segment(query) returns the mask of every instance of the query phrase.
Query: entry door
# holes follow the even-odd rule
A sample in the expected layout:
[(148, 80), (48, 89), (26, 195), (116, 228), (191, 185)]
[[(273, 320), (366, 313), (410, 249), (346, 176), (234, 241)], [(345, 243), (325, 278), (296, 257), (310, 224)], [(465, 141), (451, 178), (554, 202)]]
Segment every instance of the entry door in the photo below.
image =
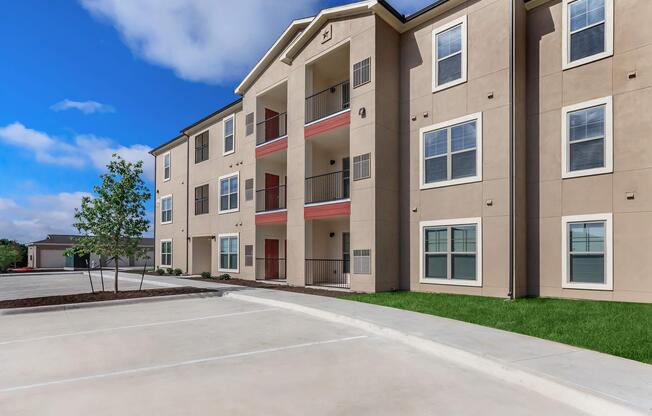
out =
[(343, 170), (342, 168), (343, 173), (342, 174), (343, 198), (350, 198), (350, 160), (347, 156), (347, 158), (343, 158), (342, 162)]
[(265, 279), (278, 279), (279, 275), (279, 240), (273, 239), (265, 239)]
[(265, 139), (268, 140), (274, 139), (279, 137), (279, 117), (276, 117), (280, 114), (272, 110), (265, 108)]
[(265, 209), (266, 211), (278, 209), (279, 207), (279, 189), (280, 181), (279, 176), (271, 174), (265, 173)]

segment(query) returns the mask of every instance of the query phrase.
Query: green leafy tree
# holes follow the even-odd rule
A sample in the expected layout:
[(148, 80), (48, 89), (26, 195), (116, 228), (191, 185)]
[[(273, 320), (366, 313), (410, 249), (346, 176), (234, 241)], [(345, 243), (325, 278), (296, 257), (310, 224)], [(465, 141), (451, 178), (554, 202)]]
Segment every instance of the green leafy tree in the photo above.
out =
[(75, 227), (81, 235), (76, 238), (76, 246), (67, 251), (66, 255), (84, 255), (93, 253), (105, 257), (109, 262), (113, 260), (115, 269), (114, 292), (118, 293), (118, 266), (120, 258), (133, 256), (139, 258), (147, 255), (146, 249), (139, 247), (140, 239), (143, 233), (149, 229), (149, 221), (146, 217), (145, 203), (152, 197), (141, 177), (143, 161), (131, 163), (114, 154), (112, 160), (107, 166), (108, 172), (100, 176), (102, 184), (93, 188), (94, 197), (84, 197), (81, 202), (81, 208), (75, 210)]
[(11, 245), (0, 245), (0, 272), (5, 272), (9, 266), (19, 261), (20, 255), (18, 251)]
[(14, 249), (17, 254), (17, 260), (12, 264), (16, 267), (26, 266), (27, 250), (28, 252), (27, 245), (19, 243), (13, 240), (4, 239), (0, 239), (0, 246), (7, 246)]

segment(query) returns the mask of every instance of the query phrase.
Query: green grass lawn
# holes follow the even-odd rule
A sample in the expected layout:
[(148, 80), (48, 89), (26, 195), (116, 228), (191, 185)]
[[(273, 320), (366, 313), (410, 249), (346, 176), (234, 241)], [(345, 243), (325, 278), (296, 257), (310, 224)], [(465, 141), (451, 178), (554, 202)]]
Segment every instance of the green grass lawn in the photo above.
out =
[(373, 294), (359, 294), (343, 295), (341, 298), (440, 316), (537, 337), (598, 351), (647, 363), (652, 365), (652, 304), (643, 304), (597, 301), (570, 300), (543, 298), (527, 298), (508, 301), (501, 299), (460, 295), (438, 294), (411, 292), (388, 292)]

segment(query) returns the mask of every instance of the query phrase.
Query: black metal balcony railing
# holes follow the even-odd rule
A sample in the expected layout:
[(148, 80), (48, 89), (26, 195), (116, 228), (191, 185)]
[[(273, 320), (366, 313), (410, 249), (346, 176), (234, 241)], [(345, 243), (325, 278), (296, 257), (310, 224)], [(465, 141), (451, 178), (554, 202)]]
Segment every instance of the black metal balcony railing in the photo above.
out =
[(259, 145), (276, 139), (287, 135), (287, 113), (282, 113), (260, 122), (256, 124), (256, 144)]
[(349, 108), (350, 106), (350, 82), (347, 80), (310, 96), (306, 98), (305, 120), (306, 124)]
[(286, 258), (256, 258), (256, 280), (286, 280)]
[(323, 286), (341, 288), (350, 288), (349, 260), (314, 259), (305, 259), (305, 277), (307, 286)]
[(285, 185), (280, 185), (282, 186), (268, 188), (259, 190), (256, 191), (256, 212), (272, 211), (286, 208), (286, 204), (287, 198)]
[(305, 185), (305, 204), (333, 201), (342, 199), (346, 199), (350, 197), (350, 172), (346, 170), (306, 178)]

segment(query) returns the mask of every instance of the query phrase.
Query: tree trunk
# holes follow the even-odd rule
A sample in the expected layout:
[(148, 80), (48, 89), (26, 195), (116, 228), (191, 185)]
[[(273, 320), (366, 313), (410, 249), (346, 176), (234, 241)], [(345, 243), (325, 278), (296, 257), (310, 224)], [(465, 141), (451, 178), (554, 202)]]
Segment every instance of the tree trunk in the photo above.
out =
[(117, 293), (118, 293), (118, 277), (119, 273), (118, 266), (119, 260), (117, 257), (114, 259), (115, 269), (114, 288), (114, 292)]

